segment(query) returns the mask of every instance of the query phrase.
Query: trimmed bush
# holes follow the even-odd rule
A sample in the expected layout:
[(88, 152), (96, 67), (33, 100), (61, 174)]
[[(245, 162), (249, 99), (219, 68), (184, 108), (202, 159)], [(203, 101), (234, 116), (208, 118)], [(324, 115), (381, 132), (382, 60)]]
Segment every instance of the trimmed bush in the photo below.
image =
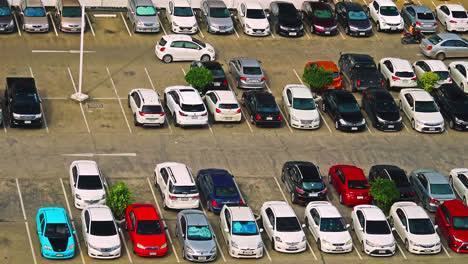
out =
[(196, 89), (201, 93), (202, 93), (204, 87), (209, 84), (212, 83), (214, 78), (210, 70), (209, 70), (205, 68), (192, 68), (186, 73), (185, 78), (186, 82)]
[(426, 72), (422, 74), (418, 81), (418, 86), (423, 89), (429, 93), (432, 93), (436, 83), (440, 80), (440, 76), (433, 72)]
[(334, 81), (333, 76), (333, 71), (325, 69), (322, 65), (322, 67), (307, 67), (307, 65), (304, 69), (304, 74), (303, 72), (302, 79), (308, 84), (309, 84), (313, 92), (316, 92), (318, 88), (319, 89), (327, 85), (331, 85)]
[(114, 216), (118, 220), (124, 219), (124, 213), (127, 206), (132, 204), (135, 199), (131, 197), (132, 192), (125, 184), (122, 180), (120, 183), (107, 189), (107, 193), (108, 195), (106, 201), (107, 204), (111, 210)]
[(400, 197), (400, 193), (394, 181), (387, 179), (376, 178), (373, 182), (370, 183), (370, 194), (372, 195), (373, 199), (376, 204), (383, 212), (387, 214), (393, 202)]

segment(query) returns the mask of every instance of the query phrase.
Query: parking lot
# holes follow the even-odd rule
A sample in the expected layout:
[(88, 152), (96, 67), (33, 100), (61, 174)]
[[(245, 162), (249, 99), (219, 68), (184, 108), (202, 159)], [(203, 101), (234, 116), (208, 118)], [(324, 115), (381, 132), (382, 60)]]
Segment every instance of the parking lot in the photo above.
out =
[[(66, 263), (98, 263), (103, 261), (88, 258), (82, 234), (80, 211), (74, 208), (68, 180), (68, 167), (74, 159), (95, 159), (111, 185), (123, 180), (130, 187), (137, 202), (155, 204), (168, 227), (169, 251), (167, 256), (155, 260), (139, 257), (132, 253), (132, 245), (124, 227), (120, 235), (125, 241), (121, 257), (111, 263), (182, 263), (181, 246), (175, 239), (176, 211), (164, 211), (160, 194), (152, 183), (153, 169), (158, 162), (175, 161), (185, 163), (195, 172), (204, 168), (225, 168), (233, 174), (246, 201), (257, 214), (264, 201), (285, 200), (292, 203), (280, 178), (281, 167), (285, 161), (294, 160), (312, 161), (320, 167), (322, 175), (327, 176), (329, 167), (336, 164), (353, 164), (368, 172), (371, 166), (377, 164), (394, 164), (408, 171), (420, 168), (431, 168), (446, 174), (453, 168), (468, 167), (467, 157), (468, 137), (466, 133), (449, 129), (442, 134), (428, 135), (413, 131), (407, 117), (403, 117), (405, 127), (399, 132), (391, 133), (379, 131), (370, 126), (361, 133), (346, 133), (337, 131), (328, 115), (322, 112), (322, 125), (319, 130), (307, 131), (292, 129), (285, 120), (280, 128), (258, 128), (245, 121), (245, 114), (241, 124), (211, 124), (206, 128), (175, 128), (171, 115), (167, 115), (167, 124), (161, 128), (134, 127), (132, 114), (127, 105), (127, 94), (133, 88), (151, 88), (163, 94), (165, 88), (172, 85), (185, 85), (184, 75), (189, 69), (189, 62), (164, 64), (155, 57), (154, 46), (163, 34), (169, 34), (169, 26), (162, 9), (160, 15), (164, 30), (156, 34), (133, 34), (123, 11), (107, 12), (95, 10), (86, 14), (90, 25), (85, 34), (83, 78), (83, 90), (91, 99), (81, 104), (68, 98), (78, 90), (79, 35), (59, 32), (57, 26), (44, 34), (29, 34), (21, 31), (2, 36), (0, 78), (34, 76), (42, 100), (45, 117), (44, 128), (30, 129), (3, 127), (0, 131), (0, 148), (2, 152), (0, 182), (0, 263), (53, 263), (41, 256), (35, 223), (38, 208), (53, 206), (66, 208), (73, 221), (79, 246), (74, 257)], [(417, 45), (401, 45), (399, 33), (378, 33), (368, 38), (356, 38), (345, 35), (342, 27), (336, 36), (326, 37), (312, 35), (308, 26), (306, 36), (296, 39), (283, 38), (275, 34), (262, 38), (249, 37), (243, 34), (240, 26), (236, 23), (236, 33), (229, 35), (215, 35), (207, 33), (204, 24), (195, 37), (213, 45), (226, 73), (229, 58), (243, 56), (260, 59), (267, 81), (267, 88), (280, 104), (283, 87), (287, 84), (300, 83), (304, 65), (309, 61), (328, 60), (337, 62), (341, 52), (368, 53), (377, 61), (384, 57), (398, 57), (414, 61), (424, 59)], [(449, 250), (446, 239), (441, 238), (444, 248), (440, 254), (433, 256), (417, 256), (405, 251), (403, 242), (398, 240), (399, 248), (395, 256), (388, 258), (370, 257), (362, 253), (354, 232), (350, 232), (356, 247), (350, 254), (336, 255), (319, 252), (310, 232), (306, 231), (309, 247), (304, 253), (291, 255), (274, 252), (263, 233), (266, 255), (260, 260), (235, 260), (229, 256), (219, 228), (219, 218), (212, 213), (206, 212), (216, 233), (220, 250), (216, 263), (297, 263), (301, 262), (334, 263), (393, 263), (400, 262), (417, 263), (464, 263), (464, 256)], [(340, 205), (334, 188), (329, 185), (329, 198), (350, 224), (351, 207)], [(432, 9), (442, 1), (435, 0), (415, 0), (416, 4), (423, 3)], [(305, 207), (294, 205), (295, 212), (302, 221)], [(228, 76), (231, 87), (240, 99), (243, 91), (233, 87), (234, 80)], [(97, 14), (113, 15), (108, 17), (96, 17)], [(360, 104), (361, 94), (354, 94)], [(398, 98), (398, 92), (392, 92), (394, 99)], [(397, 0), (396, 4), (401, 8), (403, 2)], [(461, 3), (452, 0), (443, 2)]]

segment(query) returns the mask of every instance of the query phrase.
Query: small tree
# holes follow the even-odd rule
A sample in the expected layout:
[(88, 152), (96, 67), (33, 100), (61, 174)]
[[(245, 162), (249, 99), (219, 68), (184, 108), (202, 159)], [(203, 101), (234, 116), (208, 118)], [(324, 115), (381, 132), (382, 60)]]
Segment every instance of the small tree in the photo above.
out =
[(370, 187), (370, 193), (379, 208), (386, 213), (388, 212), (393, 201), (397, 200), (400, 196), (400, 193), (396, 186), (395, 182), (388, 179), (384, 179), (378, 178), (374, 180), (376, 181), (371, 182)]
[(108, 195), (106, 201), (114, 216), (117, 220), (123, 219), (126, 207), (134, 202), (134, 198), (130, 195), (132, 194), (131, 190), (127, 187), (123, 181), (120, 181), (120, 183), (107, 189)]
[(186, 73), (185, 78), (186, 82), (196, 89), (201, 93), (202, 93), (204, 87), (209, 84), (213, 82), (213, 78), (214, 78), (210, 70), (209, 70), (205, 68), (192, 68)]
[(418, 81), (418, 86), (426, 91), (430, 93), (432, 93), (435, 86), (436, 82), (440, 80), (440, 76), (433, 72), (426, 72), (422, 74)]
[(305, 82), (310, 85), (311, 89), (315, 92), (319, 89), (327, 85), (328, 85), (332, 84), (334, 80), (333, 77), (333, 72), (332, 70), (328, 70), (323, 67), (315, 67), (307, 65), (305, 66), (303, 76), (302, 77)]

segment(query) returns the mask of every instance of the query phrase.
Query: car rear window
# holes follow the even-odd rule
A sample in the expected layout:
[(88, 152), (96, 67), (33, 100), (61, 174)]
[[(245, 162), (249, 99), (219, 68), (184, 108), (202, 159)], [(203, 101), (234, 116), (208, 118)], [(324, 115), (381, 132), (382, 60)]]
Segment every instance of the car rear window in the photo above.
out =
[(259, 67), (243, 67), (243, 73), (249, 75), (261, 75), (262, 73), (261, 68)]
[(164, 38), (161, 38), (158, 43), (160, 46), (165, 46), (167, 42)]
[(233, 186), (218, 186), (216, 187), (215, 188), (215, 196), (223, 198), (224, 197), (237, 197), (238, 195), (236, 188)]
[(277, 112), (279, 111), (277, 105), (275, 104), (259, 104), (257, 108), (258, 111), (261, 112)]
[(464, 11), (452, 11), (452, 16), (455, 18), (467, 18), (467, 13)]
[(9, 8), (7, 7), (0, 7), (0, 16), (7, 16), (11, 14)]
[(203, 104), (190, 105), (188, 104), (182, 104), (181, 109), (185, 112), (198, 112), (205, 111), (205, 108)]
[(219, 108), (224, 109), (236, 109), (240, 107), (236, 104), (221, 104), (220, 103)]
[(158, 105), (152, 105), (148, 106), (144, 106), (142, 107), (142, 111), (143, 113), (152, 114), (158, 114), (163, 112), (162, 107)]
[(417, 15), (418, 19), (425, 20), (433, 20), (434, 18), (433, 14), (428, 12), (429, 13), (417, 13)]
[(169, 192), (173, 194), (194, 194), (198, 193), (198, 190), (196, 186), (194, 185), (180, 186), (174, 185), (171, 183), (169, 187)]
[(366, 180), (348, 180), (348, 187), (351, 189), (368, 189), (369, 187), (369, 186)]
[(453, 192), (449, 184), (430, 184), (431, 193), (433, 194), (442, 195), (448, 195), (453, 194)]
[(434, 71), (434, 73), (436, 73), (440, 78), (440, 80), (445, 80), (449, 78), (450, 78), (450, 73), (447, 71)]
[(394, 74), (398, 77), (409, 78), (414, 77), (414, 73), (412, 72), (397, 72)]
[(432, 44), (435, 45), (439, 44), (442, 40), (438, 35), (434, 35), (436, 36), (433, 36), (429, 38), (428, 37), (428, 41)]

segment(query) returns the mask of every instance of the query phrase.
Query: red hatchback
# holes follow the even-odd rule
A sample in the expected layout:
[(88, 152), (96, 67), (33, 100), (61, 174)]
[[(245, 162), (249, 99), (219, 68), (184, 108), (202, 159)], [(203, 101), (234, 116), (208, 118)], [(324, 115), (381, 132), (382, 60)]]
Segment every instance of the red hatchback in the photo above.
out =
[(167, 255), (167, 243), (164, 229), (159, 216), (154, 206), (150, 204), (134, 204), (127, 207), (125, 214), (126, 226), (133, 244), (133, 248), (136, 255), (152, 257)]
[(449, 247), (454, 251), (464, 253), (468, 253), (468, 208), (461, 201), (457, 200), (450, 200), (445, 202), (439, 206), (436, 212), (436, 218), (435, 222), (437, 223), (440, 230), (444, 237), (447, 239)]
[(363, 170), (357, 167), (348, 165), (335, 165), (330, 168), (329, 173), (328, 179), (330, 184), (333, 184), (339, 195), (340, 202), (349, 205), (354, 205), (369, 204), (371, 201), (371, 196), (369, 193), (369, 185)]

